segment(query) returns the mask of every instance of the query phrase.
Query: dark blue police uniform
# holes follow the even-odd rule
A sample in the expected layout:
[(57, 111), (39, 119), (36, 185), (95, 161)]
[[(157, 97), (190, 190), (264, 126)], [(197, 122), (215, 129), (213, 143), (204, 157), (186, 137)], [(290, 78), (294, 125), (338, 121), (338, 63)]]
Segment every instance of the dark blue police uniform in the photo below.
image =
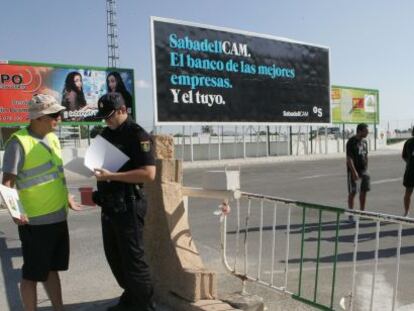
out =
[[(120, 310), (155, 310), (153, 302), (153, 288), (151, 283), (149, 267), (144, 259), (143, 234), (145, 216), (147, 208), (147, 201), (143, 189), (143, 185), (138, 185), (114, 181), (108, 182), (99, 180), (97, 184), (98, 192), (93, 197), (102, 208), (102, 230), (105, 255), (112, 271), (118, 283), (124, 290), (118, 305)], [(114, 130), (106, 127), (100, 135), (123, 152), (130, 158), (118, 172), (129, 171), (142, 167), (155, 164), (152, 143), (150, 135), (129, 117), (126, 121)]]

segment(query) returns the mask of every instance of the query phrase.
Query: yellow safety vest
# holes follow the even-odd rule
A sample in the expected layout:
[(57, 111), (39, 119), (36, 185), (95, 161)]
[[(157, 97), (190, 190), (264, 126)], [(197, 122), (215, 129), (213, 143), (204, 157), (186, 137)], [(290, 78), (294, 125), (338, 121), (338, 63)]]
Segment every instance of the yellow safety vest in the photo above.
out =
[(50, 151), (45, 145), (41, 143), (29, 134), (26, 128), (16, 132), (11, 136), (18, 139), (23, 148), (25, 157), (23, 167), (18, 173), (16, 180), (16, 186), (20, 200), (26, 213), (29, 218), (43, 216), (56, 212), (62, 209), (68, 210), (68, 194), (65, 181), (61, 156), (61, 150), (58, 138), (53, 132), (46, 135), (49, 145)]

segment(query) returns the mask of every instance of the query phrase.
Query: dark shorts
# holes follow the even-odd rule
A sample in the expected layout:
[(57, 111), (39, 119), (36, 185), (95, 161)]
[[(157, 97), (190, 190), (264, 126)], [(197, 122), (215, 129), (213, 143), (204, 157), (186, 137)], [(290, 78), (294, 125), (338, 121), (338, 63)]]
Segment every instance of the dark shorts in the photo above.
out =
[(19, 236), (22, 244), (23, 262), (22, 273), (23, 279), (34, 281), (43, 282), (47, 280), (50, 271), (62, 271), (68, 269), (69, 257), (69, 236), (67, 222), (66, 221), (55, 224), (39, 225), (29, 225), (19, 226)]
[(411, 170), (406, 170), (404, 175), (403, 182), (404, 187), (409, 188), (413, 188), (414, 186), (414, 172), (410, 171)]
[(370, 191), (370, 176), (367, 174), (361, 174), (359, 179), (356, 182), (352, 180), (352, 175), (350, 171), (348, 171), (347, 177), (348, 193), (353, 194), (354, 194), (358, 192), (366, 192)]

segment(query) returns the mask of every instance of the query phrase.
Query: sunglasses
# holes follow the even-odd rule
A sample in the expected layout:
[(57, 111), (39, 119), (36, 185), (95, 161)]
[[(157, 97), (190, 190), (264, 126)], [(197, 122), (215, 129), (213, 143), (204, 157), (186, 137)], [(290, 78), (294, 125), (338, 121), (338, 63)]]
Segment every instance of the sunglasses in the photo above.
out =
[(61, 112), (55, 112), (57, 113), (47, 114), (45, 115), (50, 118), (57, 120), (55, 119), (57, 119), (61, 116)]
[(105, 120), (109, 120), (114, 114), (116, 110), (113, 110), (113, 111), (108, 114), (108, 115), (103, 118)]

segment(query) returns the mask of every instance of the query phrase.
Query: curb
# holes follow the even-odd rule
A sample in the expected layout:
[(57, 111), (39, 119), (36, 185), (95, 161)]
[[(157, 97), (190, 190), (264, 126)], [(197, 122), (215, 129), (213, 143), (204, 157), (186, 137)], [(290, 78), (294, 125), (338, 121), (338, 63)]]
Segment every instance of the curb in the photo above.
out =
[[(345, 157), (345, 153), (333, 153), (331, 154), (318, 154), (291, 156), (280, 156), (264, 157), (241, 159), (240, 158), (236, 159), (211, 160), (207, 160), (191, 162), (183, 162), (183, 168), (186, 169), (211, 168), (215, 168), (229, 166), (243, 166), (256, 165), (269, 164), (289, 162), (300, 161), (306, 162), (307, 161), (313, 161), (329, 159), (337, 159)], [(369, 156), (376, 156), (387, 155), (400, 154), (401, 150), (391, 149), (383, 149), (369, 152)]]

